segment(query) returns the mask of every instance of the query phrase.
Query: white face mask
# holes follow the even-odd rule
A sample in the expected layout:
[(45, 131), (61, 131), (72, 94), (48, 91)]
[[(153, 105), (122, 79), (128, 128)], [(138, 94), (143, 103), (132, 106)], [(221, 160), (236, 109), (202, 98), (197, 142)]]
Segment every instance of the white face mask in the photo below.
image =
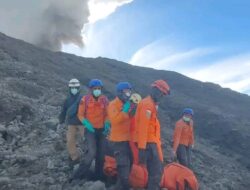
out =
[(183, 120), (186, 122), (190, 122), (191, 118), (184, 116), (183, 115)]
[(131, 96), (131, 92), (125, 92), (125, 94), (128, 98), (129, 97)]
[(101, 94), (101, 90), (99, 89), (95, 89), (94, 91), (93, 89), (93, 94), (95, 97), (99, 97)]
[(71, 93), (71, 94), (76, 95), (78, 93), (78, 89), (76, 88), (72, 88), (70, 89)]

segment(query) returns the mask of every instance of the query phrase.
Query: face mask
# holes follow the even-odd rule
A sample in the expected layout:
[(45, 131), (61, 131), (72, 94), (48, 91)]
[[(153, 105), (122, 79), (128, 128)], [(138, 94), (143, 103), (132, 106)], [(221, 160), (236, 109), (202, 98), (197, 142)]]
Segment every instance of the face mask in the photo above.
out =
[(183, 120), (186, 122), (190, 122), (191, 118), (183, 116)]
[(159, 89), (155, 88), (153, 88), (151, 92), (151, 96), (155, 102), (155, 103), (159, 104), (163, 98), (164, 97), (162, 93)]
[(125, 92), (125, 96), (130, 97), (131, 96), (131, 92)]
[(71, 94), (76, 95), (78, 93), (78, 89), (76, 88), (71, 88), (70, 90)]
[(93, 89), (93, 94), (95, 97), (99, 97), (101, 94), (101, 90), (99, 89), (95, 89), (94, 91)]

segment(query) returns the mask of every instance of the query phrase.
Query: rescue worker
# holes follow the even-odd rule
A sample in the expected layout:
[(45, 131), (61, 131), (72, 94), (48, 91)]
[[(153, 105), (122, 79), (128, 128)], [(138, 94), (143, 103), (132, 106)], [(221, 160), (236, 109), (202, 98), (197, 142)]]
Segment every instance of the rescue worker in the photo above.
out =
[(85, 137), (86, 149), (83, 161), (81, 162), (79, 167), (77, 171), (73, 175), (73, 179), (80, 179), (83, 177), (89, 177), (85, 175), (88, 173), (88, 172), (92, 162), (95, 158), (95, 167), (94, 180), (103, 180), (104, 175), (103, 172), (104, 153), (104, 149), (105, 133), (110, 130), (110, 123), (107, 116), (108, 98), (102, 94), (103, 84), (101, 80), (97, 79), (92, 79), (89, 83), (89, 94), (83, 97), (80, 102), (78, 110), (78, 117), (82, 124), (86, 129), (84, 136)]
[(191, 108), (185, 108), (182, 114), (182, 118), (177, 121), (175, 127), (173, 138), (173, 154), (176, 158), (177, 155), (177, 161), (178, 159), (179, 163), (185, 166), (190, 168), (191, 166), (191, 148), (193, 148), (194, 144), (194, 139), (193, 124), (193, 120), (192, 120), (194, 112)]
[(136, 139), (138, 145), (139, 153), (139, 164), (146, 165), (148, 172), (149, 178), (147, 188), (149, 190), (156, 190), (160, 189), (160, 183), (163, 170), (163, 158), (161, 146), (160, 131), (160, 124), (158, 118), (158, 106), (160, 102), (166, 95), (170, 94), (170, 88), (168, 84), (163, 80), (157, 80), (151, 84), (151, 91), (150, 95), (143, 99), (138, 105), (135, 117), (135, 121)]
[(117, 96), (114, 100), (110, 102), (108, 109), (108, 114), (111, 124), (111, 129), (109, 138), (111, 146), (113, 150), (115, 159), (117, 164), (118, 180), (116, 186), (117, 190), (121, 189), (122, 190), (129, 190), (130, 187), (129, 182), (129, 178), (131, 163), (131, 152), (129, 144), (130, 136), (130, 122), (129, 113), (131, 105), (129, 99), (131, 95), (131, 91), (132, 87), (130, 83), (126, 82), (119, 82), (116, 87)]
[(162, 188), (166, 188), (169, 190), (198, 190), (199, 188), (199, 184), (197, 179), (193, 171), (186, 167), (177, 163), (173, 162), (173, 163), (167, 165), (164, 169), (164, 174), (162, 178), (161, 184)]
[(72, 105), (77, 102), (80, 97), (81, 97), (80, 92), (80, 84), (79, 80), (75, 79), (71, 79), (68, 84), (69, 90), (69, 94), (65, 101), (64, 102), (61, 112), (59, 116), (59, 123), (62, 124), (66, 121), (66, 123), (68, 126), (67, 135), (66, 133), (67, 144), (67, 148), (70, 158), (70, 165), (73, 165), (79, 162), (82, 153), (81, 149), (77, 149), (76, 144), (76, 137), (79, 130), (80, 135), (83, 136), (84, 134), (84, 129), (81, 124), (81, 123), (76, 114), (71, 117), (67, 117), (67, 113)]

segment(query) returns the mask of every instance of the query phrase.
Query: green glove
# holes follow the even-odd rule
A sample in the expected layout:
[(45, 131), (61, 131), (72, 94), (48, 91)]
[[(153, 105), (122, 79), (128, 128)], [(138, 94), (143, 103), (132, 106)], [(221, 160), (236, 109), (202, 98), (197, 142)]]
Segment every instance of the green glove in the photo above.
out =
[(124, 103), (122, 110), (122, 112), (128, 113), (131, 106), (131, 105), (130, 101), (126, 101), (128, 102)]
[(95, 131), (95, 130), (92, 125), (87, 119), (83, 119), (82, 122), (83, 125), (89, 132), (94, 133)]
[(109, 134), (111, 126), (110, 121), (105, 121), (104, 126), (103, 135), (107, 136)]

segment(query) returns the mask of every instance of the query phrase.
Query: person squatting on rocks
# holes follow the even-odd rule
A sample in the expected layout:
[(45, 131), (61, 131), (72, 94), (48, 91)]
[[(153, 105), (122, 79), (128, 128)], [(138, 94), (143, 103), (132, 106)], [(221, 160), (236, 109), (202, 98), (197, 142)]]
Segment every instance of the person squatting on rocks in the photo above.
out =
[(129, 113), (131, 105), (129, 99), (131, 95), (131, 91), (132, 87), (130, 83), (126, 82), (121, 82), (117, 84), (116, 89), (117, 96), (114, 100), (110, 102), (108, 109), (108, 113), (111, 124), (111, 129), (109, 138), (111, 147), (112, 147), (114, 153), (114, 157), (116, 161), (118, 174), (118, 180), (116, 185), (116, 189), (126, 190), (130, 189), (129, 180), (130, 169), (132, 161), (132, 157), (130, 148), (129, 144), (130, 136), (130, 122)]
[(185, 108), (182, 114), (182, 118), (177, 121), (175, 127), (173, 138), (173, 156), (176, 157), (177, 155), (177, 161), (178, 159), (179, 163), (189, 168), (191, 168), (191, 148), (193, 148), (194, 144), (193, 119), (192, 121), (192, 119), (194, 114), (193, 110), (190, 108)]
[(84, 136), (85, 137), (86, 149), (84, 156), (84, 158), (80, 163), (79, 167), (73, 175), (73, 179), (80, 179), (86, 176), (90, 168), (92, 161), (95, 160), (95, 171), (94, 176), (95, 180), (103, 180), (104, 176), (103, 172), (104, 150), (105, 138), (110, 129), (110, 124), (107, 113), (107, 109), (109, 102), (107, 97), (102, 94), (103, 84), (101, 80), (97, 79), (92, 79), (89, 83), (89, 94), (83, 96), (80, 102), (78, 110), (78, 117), (82, 124), (86, 129)]
[(160, 124), (158, 118), (158, 106), (161, 101), (166, 95), (170, 94), (170, 89), (168, 84), (163, 80), (156, 80), (151, 86), (151, 91), (150, 95), (143, 99), (138, 105), (135, 117), (136, 142), (137, 142), (139, 150), (139, 164), (146, 165), (148, 172), (149, 177), (148, 181), (147, 190), (156, 190), (160, 189), (160, 185), (163, 169), (163, 156), (161, 146), (160, 128)]
[(61, 112), (59, 116), (59, 123), (62, 124), (66, 121), (66, 123), (68, 126), (68, 128), (66, 136), (67, 144), (67, 148), (70, 158), (71, 164), (78, 163), (82, 155), (82, 151), (76, 147), (76, 138), (78, 130), (80, 134), (82, 137), (84, 134), (84, 129), (81, 123), (76, 114), (69, 116), (67, 114), (72, 106), (76, 103), (81, 96), (80, 93), (80, 84), (79, 80), (75, 79), (71, 79), (68, 84), (69, 90), (69, 94), (65, 101), (64, 101)]

